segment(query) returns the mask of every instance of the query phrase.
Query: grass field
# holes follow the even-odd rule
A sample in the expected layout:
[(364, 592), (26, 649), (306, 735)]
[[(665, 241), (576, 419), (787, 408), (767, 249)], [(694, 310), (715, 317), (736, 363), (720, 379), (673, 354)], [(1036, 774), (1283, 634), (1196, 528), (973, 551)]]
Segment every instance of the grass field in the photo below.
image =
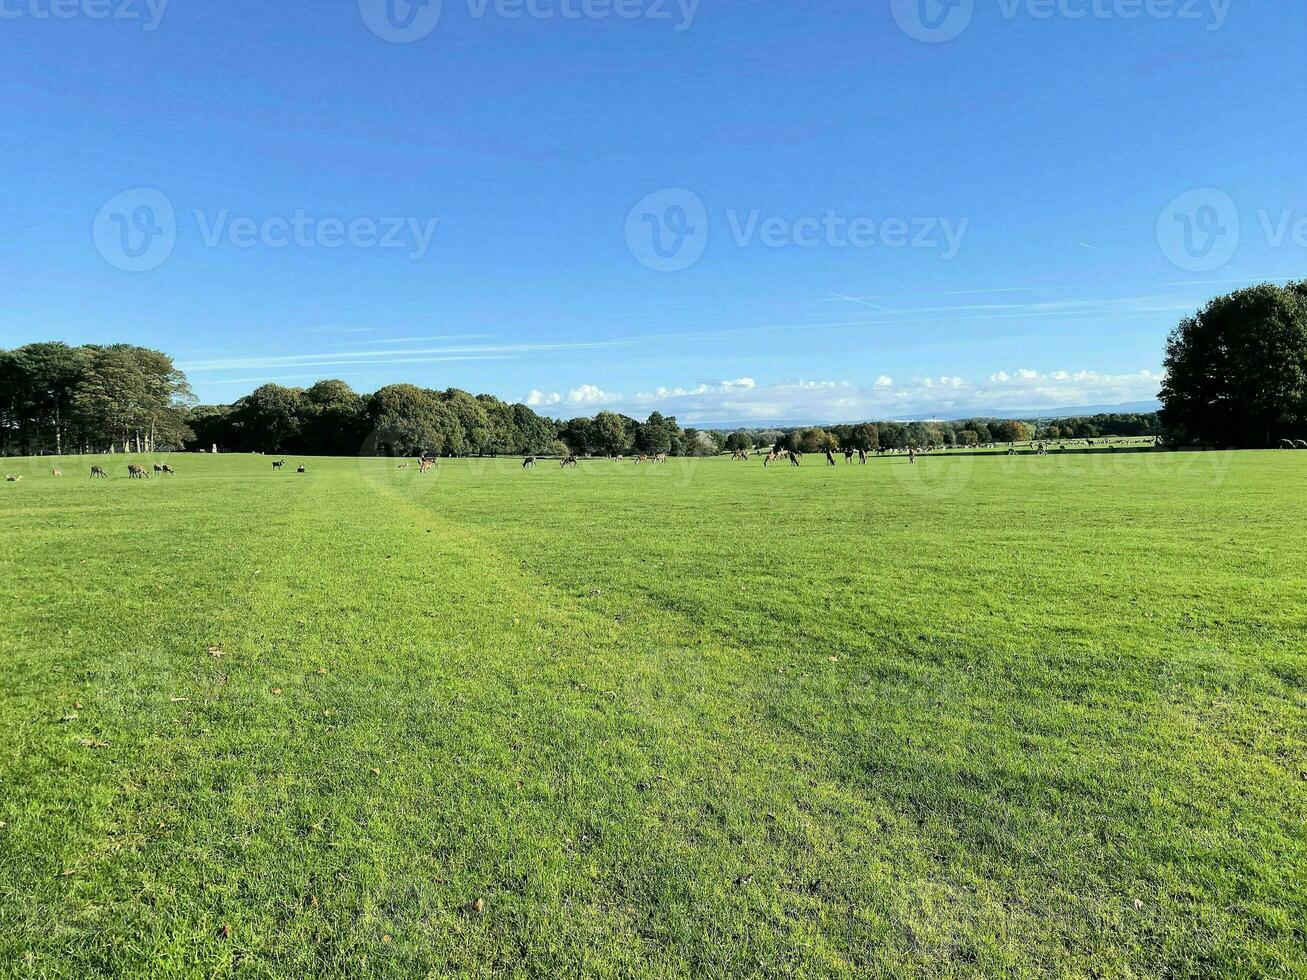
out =
[(676, 461), (656, 468), (604, 462), (524, 471), (515, 460), (443, 462), (434, 477), (375, 459), (307, 460), (308, 474), (274, 473), (264, 456), (172, 456), (176, 478), (127, 481), (124, 457), (108, 457), (111, 481), (88, 480), (89, 459), (66, 459), (63, 479), (49, 477), (50, 460), (3, 461), (26, 479), (0, 489), (0, 975), (17, 977), (838, 976), (1302, 977), (1307, 967), (1307, 453), (1159, 453), (873, 460), (865, 467)]

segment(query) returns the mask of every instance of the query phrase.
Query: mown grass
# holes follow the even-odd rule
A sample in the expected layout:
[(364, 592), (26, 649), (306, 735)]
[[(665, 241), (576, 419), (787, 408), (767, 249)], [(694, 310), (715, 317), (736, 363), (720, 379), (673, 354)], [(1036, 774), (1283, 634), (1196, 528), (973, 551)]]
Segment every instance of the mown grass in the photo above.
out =
[(515, 460), (443, 462), (435, 478), (376, 459), (308, 460), (308, 474), (273, 473), (265, 457), (173, 457), (177, 478), (127, 481), (124, 457), (109, 458), (112, 481), (87, 480), (90, 462), (5, 461), (25, 481), (0, 485), (0, 963), (4, 976), (656, 976), (1301, 976), (1307, 973), (1307, 651), (1307, 453), (1148, 453), (1037, 458), (945, 457), (794, 469), (713, 460), (644, 467), (602, 462), (524, 472)]

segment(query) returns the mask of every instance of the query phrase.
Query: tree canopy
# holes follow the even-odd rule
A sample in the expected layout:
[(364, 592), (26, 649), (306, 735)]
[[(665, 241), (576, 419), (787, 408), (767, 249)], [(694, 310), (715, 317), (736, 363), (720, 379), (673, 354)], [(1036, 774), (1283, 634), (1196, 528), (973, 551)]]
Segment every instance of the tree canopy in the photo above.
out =
[(1169, 338), (1165, 363), (1166, 375), (1161, 394), (1163, 423), (1179, 440), (1225, 446), (1273, 446), (1282, 438), (1307, 438), (1307, 281), (1281, 287), (1265, 283), (1214, 299), (1196, 314), (1183, 320)]

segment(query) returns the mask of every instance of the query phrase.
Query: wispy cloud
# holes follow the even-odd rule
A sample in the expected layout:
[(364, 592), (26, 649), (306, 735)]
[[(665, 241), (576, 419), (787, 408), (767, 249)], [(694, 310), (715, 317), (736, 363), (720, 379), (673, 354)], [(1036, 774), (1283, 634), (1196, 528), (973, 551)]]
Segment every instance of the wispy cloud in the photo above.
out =
[(442, 342), (492, 339), (494, 335), (481, 333), (467, 333), (463, 334), (454, 334), (419, 336), (398, 338), (381, 338), (355, 342), (344, 345), (348, 347), (387, 346), (400, 344)]
[(501, 359), (524, 354), (554, 351), (601, 349), (629, 346), (637, 341), (629, 340), (536, 344), (526, 343), (510, 344), (433, 347), (371, 351), (338, 351), (329, 353), (227, 358), (192, 362), (179, 365), (183, 371), (200, 372), (239, 369), (272, 369), (288, 367), (361, 366), (380, 364), (430, 363), (434, 361), (457, 359), (469, 360), (497, 358)]
[(375, 327), (320, 326), (319, 326), (307, 328), (303, 331), (307, 334), (324, 335), (362, 334), (375, 332)]

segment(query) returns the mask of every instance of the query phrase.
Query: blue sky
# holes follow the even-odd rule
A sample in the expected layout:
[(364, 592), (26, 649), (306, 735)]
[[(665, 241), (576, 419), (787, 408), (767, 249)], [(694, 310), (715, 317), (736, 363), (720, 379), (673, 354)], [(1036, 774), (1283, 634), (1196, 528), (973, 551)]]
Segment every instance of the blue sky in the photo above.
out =
[(0, 347), (41, 339), (135, 342), (172, 352), (203, 401), (229, 401), (269, 379), (295, 385), (337, 376), (366, 391), (397, 380), (491, 392), (564, 417), (610, 407), (642, 415), (655, 407), (688, 421), (835, 420), (1137, 401), (1155, 394), (1166, 332), (1206, 297), (1249, 281), (1307, 276), (1307, 139), (1302, 122), (1305, 9), (1279, 0), (642, 0), (342, 0), (338, 1), (0, 0), (0, 290)]

